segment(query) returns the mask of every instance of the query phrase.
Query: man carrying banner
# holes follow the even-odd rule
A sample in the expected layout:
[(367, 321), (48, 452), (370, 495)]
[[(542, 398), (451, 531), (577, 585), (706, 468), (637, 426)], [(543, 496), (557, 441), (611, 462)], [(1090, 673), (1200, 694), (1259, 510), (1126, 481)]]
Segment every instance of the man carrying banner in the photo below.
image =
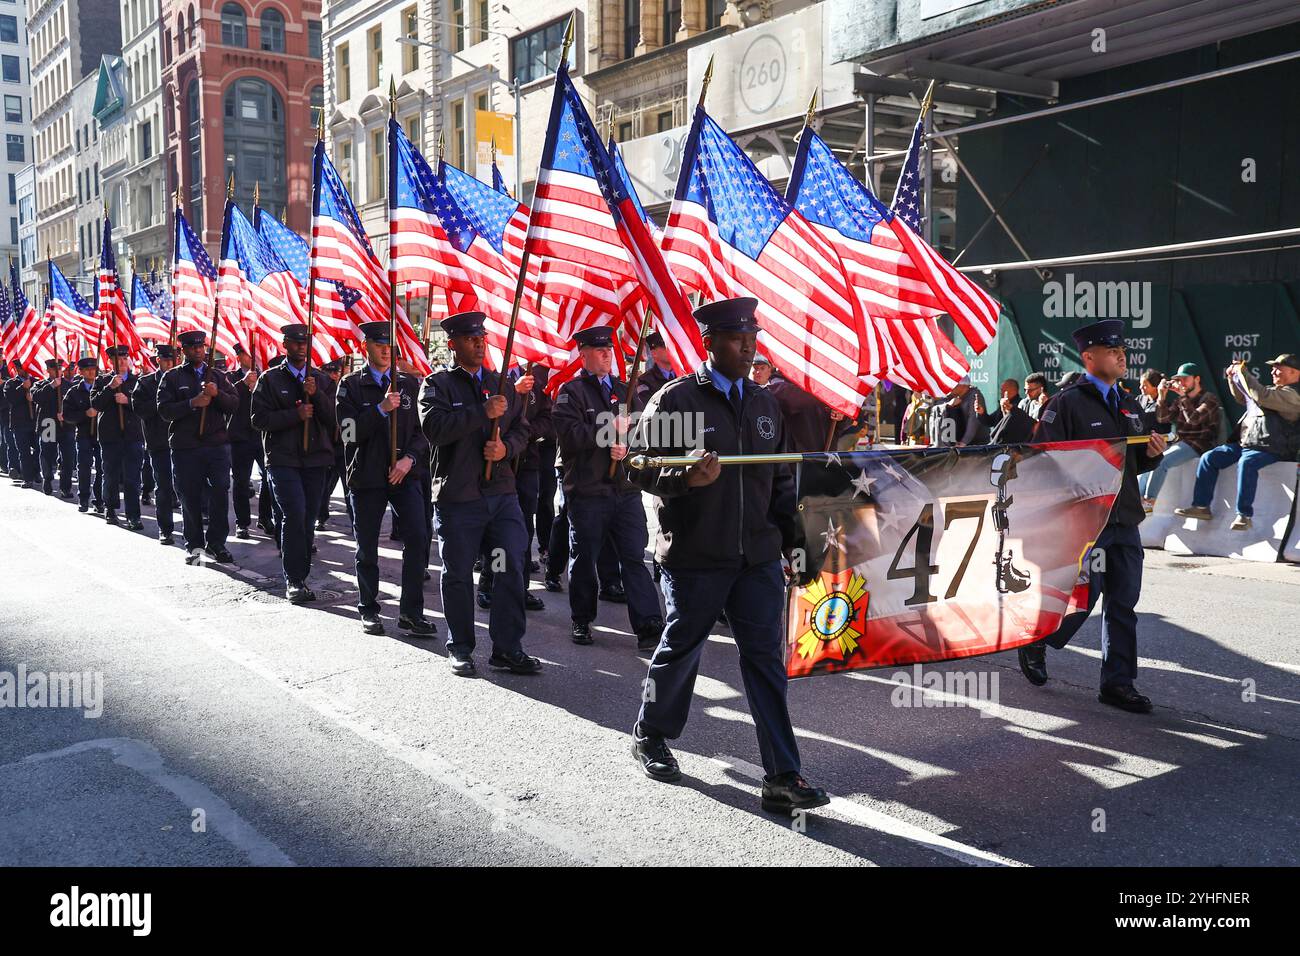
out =
[(1075, 384), (1056, 394), (1042, 412), (1034, 436), (1034, 442), (1055, 442), (1151, 435), (1148, 442), (1129, 445), (1120, 490), (1111, 509), (1109, 520), (1085, 560), (1090, 576), (1087, 609), (1067, 616), (1058, 630), (1041, 641), (1019, 649), (1020, 669), (1031, 683), (1040, 687), (1048, 680), (1044, 642), (1055, 648), (1064, 648), (1085, 621), (1103, 592), (1102, 657), (1099, 701), (1135, 713), (1149, 713), (1153, 707), (1149, 699), (1136, 691), (1137, 657), (1135, 607), (1141, 592), (1143, 554), (1138, 525), (1146, 518), (1136, 476), (1157, 467), (1167, 444), (1163, 435), (1149, 432), (1141, 406), (1118, 385), (1127, 371), (1122, 320), (1108, 319), (1081, 328), (1072, 333), (1085, 369)]
[(157, 370), (142, 376), (131, 394), (131, 406), (143, 423), (146, 454), (151, 464), (156, 486), (154, 501), (160, 543), (166, 547), (173, 543), (174, 511), (176, 499), (172, 465), (167, 433), (167, 423), (158, 412), (158, 391), (162, 377), (176, 366), (175, 349), (169, 344), (158, 344), (155, 359)]
[(755, 298), (711, 302), (695, 311), (711, 359), (694, 372), (667, 384), (653, 398), (633, 431), (630, 446), (649, 455), (682, 455), (690, 449), (662, 444), (664, 435), (683, 435), (670, 424), (692, 419), (703, 442), (698, 465), (635, 471), (634, 481), (657, 498), (658, 531), (656, 546), (668, 616), (666, 629), (652, 659), (633, 736), (633, 753), (647, 776), (660, 781), (678, 780), (682, 773), (665, 740), (679, 738), (687, 720), (703, 646), (720, 612), (725, 608), (740, 657), (741, 669), (765, 771), (761, 806), (772, 813), (804, 810), (828, 804), (827, 794), (804, 780), (786, 701), (783, 552), (802, 568), (803, 534), (797, 518), (794, 480), (786, 466), (766, 464), (721, 467), (718, 455), (779, 452), (785, 447), (780, 412), (775, 397), (745, 381), (754, 358), (756, 337)]

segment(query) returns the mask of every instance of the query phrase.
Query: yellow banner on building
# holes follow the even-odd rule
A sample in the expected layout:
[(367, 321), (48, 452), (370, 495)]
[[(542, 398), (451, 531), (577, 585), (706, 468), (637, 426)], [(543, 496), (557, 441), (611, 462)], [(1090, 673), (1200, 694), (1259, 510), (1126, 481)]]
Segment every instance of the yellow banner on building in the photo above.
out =
[(493, 182), (491, 171), (493, 143), (495, 142), (498, 170), (508, 191), (513, 195), (516, 191), (514, 154), (515, 146), (513, 114), (475, 109), (475, 176), (485, 182)]

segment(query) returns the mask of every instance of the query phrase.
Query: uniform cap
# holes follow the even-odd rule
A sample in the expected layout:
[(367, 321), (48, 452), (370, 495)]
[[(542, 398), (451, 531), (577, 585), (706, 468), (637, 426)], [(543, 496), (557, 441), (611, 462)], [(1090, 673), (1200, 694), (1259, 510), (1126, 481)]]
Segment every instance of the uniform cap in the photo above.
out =
[(613, 343), (613, 336), (612, 329), (605, 327), (592, 327), (580, 330), (573, 335), (574, 342), (580, 347), (611, 347)]
[(1071, 334), (1080, 352), (1095, 346), (1102, 346), (1111, 347), (1123, 345), (1124, 324), (1122, 320), (1116, 319), (1105, 319), (1077, 329)]
[(716, 332), (758, 332), (759, 328), (755, 315), (757, 299), (750, 297), (729, 298), (705, 304), (694, 310), (693, 314), (704, 335)]
[(451, 315), (440, 322), (440, 327), (449, 335), (461, 335), (480, 336), (484, 334), (484, 323), (487, 315), (480, 311), (468, 311)]

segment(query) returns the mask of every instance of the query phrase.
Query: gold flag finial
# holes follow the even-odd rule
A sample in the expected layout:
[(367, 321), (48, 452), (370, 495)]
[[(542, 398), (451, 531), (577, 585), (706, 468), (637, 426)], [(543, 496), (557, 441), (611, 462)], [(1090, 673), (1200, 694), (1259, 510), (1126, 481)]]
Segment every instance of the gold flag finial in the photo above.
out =
[(613, 141), (615, 133), (615, 129), (616, 113), (615, 109), (611, 106), (607, 124), (607, 141)]
[(227, 199), (233, 199), (234, 193), (234, 174), (232, 170), (229, 177), (227, 187)]
[(390, 109), (390, 115), (395, 115), (397, 107), (397, 94), (395, 82), (395, 78), (390, 75), (389, 103)]
[(933, 104), (934, 94), (936, 89), (937, 81), (931, 80), (921, 104), (921, 115), (923, 116), (932, 108)]
[(253, 203), (254, 207), (260, 206), (260, 180), (254, 182), (255, 184)]
[(704, 104), (705, 99), (712, 75), (714, 66), (714, 56), (711, 55), (707, 65), (703, 76), (702, 85), (698, 102), (698, 107), (702, 108)]
[(325, 137), (325, 122), (324, 105), (318, 108), (317, 127), (318, 141), (324, 141)]
[(814, 89), (806, 113), (804, 127), (811, 127), (815, 114), (817, 105), (819, 89)]
[(441, 129), (439, 132), (437, 144), (437, 152), (439, 161), (442, 161), (444, 154), (444, 133)]
[(573, 44), (575, 36), (575, 31), (576, 11), (570, 15), (565, 32), (560, 60), (560, 64), (567, 64), (568, 54)]

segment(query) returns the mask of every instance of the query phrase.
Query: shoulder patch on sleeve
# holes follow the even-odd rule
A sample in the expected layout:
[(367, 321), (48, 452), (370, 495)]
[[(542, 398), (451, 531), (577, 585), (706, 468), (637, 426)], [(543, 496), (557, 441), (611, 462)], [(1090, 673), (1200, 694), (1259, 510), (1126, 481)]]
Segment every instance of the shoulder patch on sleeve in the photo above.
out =
[(1041, 418), (1042, 422), (1050, 424), (1055, 420), (1057, 416), (1055, 410), (1048, 409), (1042, 412)]
[(562, 390), (557, 397), (555, 401), (556, 405), (564, 404), (570, 401), (571, 395), (568, 391), (564, 391)]

